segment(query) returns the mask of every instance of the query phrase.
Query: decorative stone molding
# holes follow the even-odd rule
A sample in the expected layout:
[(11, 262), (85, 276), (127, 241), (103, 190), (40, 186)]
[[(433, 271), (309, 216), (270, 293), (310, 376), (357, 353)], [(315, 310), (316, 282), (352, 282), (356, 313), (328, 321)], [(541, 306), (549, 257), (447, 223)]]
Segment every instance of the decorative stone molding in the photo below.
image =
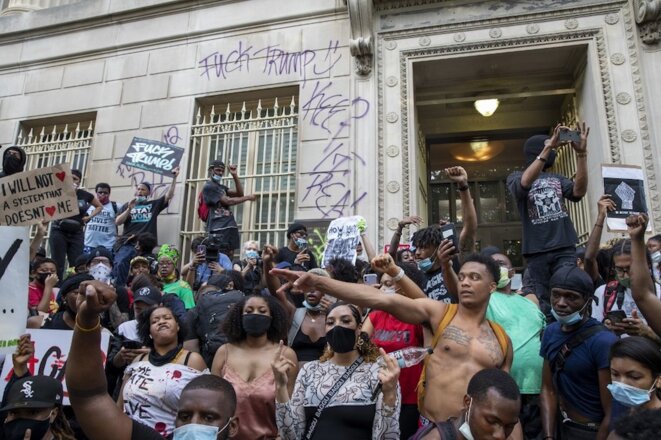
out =
[(421, 46), (425, 47), (430, 45), (431, 43), (431, 39), (427, 36), (423, 36), (425, 37), (421, 37), (418, 42), (420, 46)]
[(499, 28), (493, 28), (489, 30), (489, 36), (494, 39), (500, 38), (502, 35), (502, 30)]
[(567, 20), (566, 20), (564, 24), (567, 29), (572, 30), (576, 29), (578, 26), (578, 22), (576, 19), (572, 18)]
[(631, 97), (628, 93), (624, 92), (621, 92), (616, 95), (616, 100), (618, 104), (625, 105), (630, 103), (632, 98)]
[(387, 225), (390, 230), (397, 230), (399, 223), (399, 219), (397, 218), (391, 217), (393, 218), (388, 219)]
[(622, 131), (621, 136), (622, 140), (629, 143), (633, 142), (637, 140), (637, 135), (635, 131), (630, 129), (627, 129)]
[(393, 158), (398, 156), (399, 154), (399, 148), (395, 145), (389, 145), (386, 150), (386, 154), (390, 157)]
[(345, 0), (348, 8), (349, 17), (351, 32), (351, 37), (349, 42), (350, 52), (355, 60), (357, 74), (363, 76), (369, 75), (372, 71), (373, 57), (373, 26), (372, 22), (373, 12), (373, 3), (370, 1), (354, 0)]
[(387, 185), (386, 189), (387, 187), (388, 192), (393, 193), (395, 193), (399, 191), (400, 189), (400, 184), (396, 181), (390, 181)]
[(616, 13), (610, 13), (612, 14), (607, 14), (604, 18), (604, 20), (607, 24), (612, 25), (617, 24), (619, 21), (619, 15)]
[(526, 32), (529, 34), (533, 35), (539, 33), (540, 29), (540, 27), (539, 25), (535, 23), (531, 23), (526, 26)]
[(464, 42), (466, 40), (466, 36), (465, 33), (461, 32), (457, 32), (453, 37), (454, 41), (458, 43)]
[(398, 84), (398, 80), (397, 77), (393, 76), (389, 76), (386, 80), (386, 82), (387, 86), (392, 87), (396, 86)]
[(635, 20), (638, 25), (640, 36), (643, 42), (648, 45), (655, 44), (661, 41), (661, 0), (634, 0), (633, 4), (635, 15)]
[(626, 60), (625, 56), (621, 53), (613, 53), (610, 58), (611, 62), (615, 65), (622, 65)]
[(397, 44), (394, 40), (390, 40), (385, 43), (385, 45), (386, 49), (391, 50), (391, 51), (397, 48)]
[(386, 120), (390, 123), (394, 123), (398, 121), (399, 117), (396, 112), (389, 112), (386, 116)]

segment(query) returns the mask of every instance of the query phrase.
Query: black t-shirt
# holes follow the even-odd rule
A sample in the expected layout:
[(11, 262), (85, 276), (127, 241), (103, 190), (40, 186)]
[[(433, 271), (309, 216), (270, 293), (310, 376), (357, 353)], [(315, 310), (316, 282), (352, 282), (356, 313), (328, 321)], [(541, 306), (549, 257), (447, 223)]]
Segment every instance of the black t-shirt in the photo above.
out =
[[(162, 211), (168, 207), (168, 203), (165, 199), (165, 196), (157, 199), (151, 200), (143, 204), (137, 205), (130, 209), (129, 215), (124, 224), (123, 235), (126, 236), (148, 232), (157, 237), (157, 217)], [(129, 208), (127, 203), (123, 208), (122, 212)]]
[(427, 278), (424, 290), (424, 293), (431, 299), (447, 303), (453, 302), (450, 294), (445, 284), (443, 274), (442, 268), (425, 273)]
[(131, 440), (163, 440), (163, 436), (162, 436), (156, 431), (151, 428), (136, 421), (132, 419), (132, 427)]
[(49, 316), (45, 319), (41, 328), (43, 329), (60, 330), (73, 330), (64, 320), (63, 314), (65, 312), (61, 311)]
[(75, 220), (82, 224), (83, 222), (83, 217), (87, 216), (87, 211), (89, 207), (95, 196), (91, 193), (81, 189), (77, 189), (76, 192), (77, 201), (79, 209), (79, 213), (77, 215), (69, 217), (69, 219)]
[[(279, 262), (288, 262), (293, 265), (295, 264), (295, 259), (299, 252), (292, 251), (286, 246), (279, 249), (278, 254), (278, 258)], [(314, 255), (308, 248), (307, 252), (310, 256), (310, 260), (301, 264), (306, 270), (319, 267), (318, 266)]]

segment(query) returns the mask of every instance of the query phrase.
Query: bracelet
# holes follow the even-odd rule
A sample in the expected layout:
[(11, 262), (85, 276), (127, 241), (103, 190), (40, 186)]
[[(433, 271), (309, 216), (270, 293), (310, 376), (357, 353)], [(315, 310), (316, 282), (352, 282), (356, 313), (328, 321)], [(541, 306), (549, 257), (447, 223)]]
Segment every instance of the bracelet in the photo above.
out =
[(537, 155), (536, 160), (540, 160), (545, 163), (547, 162), (547, 159), (543, 157), (539, 156), (538, 157)]
[(463, 192), (469, 189), (469, 186), (467, 185), (463, 185), (465, 186), (459, 186), (457, 189), (461, 192)]
[(405, 273), (403, 269), (401, 268), (399, 268), (399, 272), (396, 276), (392, 277), (392, 281), (399, 282), (405, 275)]
[(93, 332), (101, 328), (100, 318), (99, 316), (98, 321), (97, 323), (94, 327), (90, 328), (85, 328), (79, 325), (78, 318), (77, 316), (75, 322), (75, 327), (79, 330), (84, 333), (88, 333)]
[(575, 155), (579, 158), (583, 158), (587, 157), (587, 152), (580, 152), (582, 153), (578, 153)]

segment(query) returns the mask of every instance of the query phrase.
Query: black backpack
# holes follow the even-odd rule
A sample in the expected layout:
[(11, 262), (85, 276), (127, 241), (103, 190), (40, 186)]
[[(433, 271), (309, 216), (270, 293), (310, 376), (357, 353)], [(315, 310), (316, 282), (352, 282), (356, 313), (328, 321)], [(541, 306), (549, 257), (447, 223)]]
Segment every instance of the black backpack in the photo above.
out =
[(224, 293), (216, 292), (211, 292), (207, 293), (200, 298), (196, 305), (197, 313), (197, 319), (194, 325), (194, 329), (196, 334), (200, 340), (200, 353), (207, 364), (211, 367), (214, 356), (219, 347), (226, 343), (227, 339), (221, 329), (221, 325), (231, 307), (244, 297), (243, 292), (235, 290)]

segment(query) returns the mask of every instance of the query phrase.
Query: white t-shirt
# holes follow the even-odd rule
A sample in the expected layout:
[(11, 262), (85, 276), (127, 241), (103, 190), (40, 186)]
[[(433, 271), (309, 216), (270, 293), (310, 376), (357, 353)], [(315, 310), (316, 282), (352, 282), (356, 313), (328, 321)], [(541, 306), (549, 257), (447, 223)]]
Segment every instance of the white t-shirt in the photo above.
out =
[[(601, 322), (604, 320), (604, 298), (606, 285), (602, 285), (596, 289), (595, 294), (594, 294), (598, 302), (593, 304), (592, 309), (592, 317)], [(631, 316), (633, 309), (638, 309), (632, 296), (631, 291), (628, 287), (624, 294), (624, 299), (622, 304), (622, 308), (618, 307), (617, 300), (613, 301), (611, 311), (623, 310), (629, 318)], [(661, 286), (655, 283), (657, 297), (661, 297)], [(645, 322), (646, 322), (640, 313), (637, 315)]]

